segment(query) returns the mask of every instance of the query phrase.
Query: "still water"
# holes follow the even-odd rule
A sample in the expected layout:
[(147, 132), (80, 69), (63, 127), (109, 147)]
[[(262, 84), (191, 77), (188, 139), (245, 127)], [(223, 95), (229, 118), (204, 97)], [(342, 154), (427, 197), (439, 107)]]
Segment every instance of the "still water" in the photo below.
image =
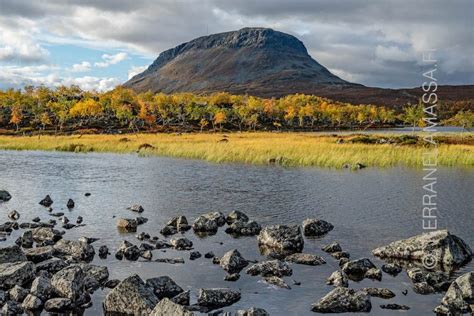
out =
[[(109, 266), (110, 278), (122, 279), (136, 272), (144, 279), (169, 274), (182, 288), (191, 290), (193, 303), (199, 287), (228, 287), (241, 290), (242, 300), (223, 310), (230, 311), (255, 306), (264, 308), (272, 315), (312, 315), (310, 305), (333, 289), (324, 282), (332, 272), (338, 269), (337, 261), (320, 250), (321, 246), (338, 240), (345, 251), (350, 252), (351, 258), (370, 257), (378, 267), (383, 263), (371, 256), (371, 250), (377, 246), (422, 232), (421, 209), (423, 174), (422, 170), (401, 168), (381, 169), (366, 169), (354, 172), (346, 170), (264, 167), (241, 165), (218, 165), (199, 161), (111, 154), (82, 154), (47, 152), (30, 152), (0, 151), (0, 187), (8, 190), (14, 196), (9, 202), (0, 204), (0, 219), (7, 222), (7, 213), (15, 208), (22, 214), (20, 221), (28, 221), (37, 216), (46, 222), (49, 218), (48, 211), (37, 203), (47, 194), (52, 195), (54, 211), (63, 211), (72, 220), (83, 215), (86, 226), (68, 230), (65, 239), (75, 239), (81, 236), (101, 238), (94, 245), (96, 249), (104, 244), (114, 253), (123, 238), (140, 245), (134, 234), (122, 234), (117, 231), (114, 217), (132, 217), (136, 215), (125, 207), (137, 203), (144, 207), (148, 223), (140, 226), (138, 232), (145, 231), (154, 237), (169, 219), (176, 215), (184, 215), (191, 221), (204, 212), (241, 210), (262, 225), (300, 223), (307, 217), (320, 218), (331, 222), (336, 228), (322, 239), (305, 239), (304, 252), (319, 254), (326, 259), (327, 264), (315, 267), (293, 264), (293, 276), (285, 279), (292, 289), (278, 289), (242, 272), (238, 282), (225, 282), (223, 269), (204, 257), (190, 262), (188, 251), (158, 250), (153, 251), (154, 258), (183, 257), (187, 263), (174, 265), (152, 262), (117, 261), (112, 254), (106, 261), (96, 257), (92, 263)], [(440, 228), (447, 228), (473, 246), (474, 169), (443, 168), (438, 171), (438, 220)], [(395, 277), (384, 274), (382, 282), (368, 280), (350, 283), (350, 287), (387, 287), (398, 295), (390, 300), (372, 298), (372, 315), (400, 315), (400, 312), (382, 310), (378, 305), (390, 303), (406, 304), (412, 308), (404, 315), (433, 315), (432, 310), (440, 301), (442, 294), (422, 296), (414, 293), (405, 272)], [(221, 227), (217, 235), (200, 239), (190, 231), (185, 234), (194, 244), (194, 249), (204, 254), (210, 250), (219, 256), (236, 247), (247, 259), (264, 260), (258, 251), (256, 237), (232, 238)], [(98, 290), (93, 297), (94, 306), (86, 310), (86, 315), (98, 315), (102, 314), (101, 301), (108, 290)], [(71, 212), (64, 206), (70, 197), (77, 203)], [(456, 274), (474, 270), (472, 263), (459, 270)], [(12, 242), (19, 235), (16, 231), (2, 246)], [(292, 279), (302, 282), (300, 286), (292, 285)], [(400, 294), (403, 289), (408, 289), (408, 296)], [(89, 198), (83, 195), (87, 192), (93, 193)]]

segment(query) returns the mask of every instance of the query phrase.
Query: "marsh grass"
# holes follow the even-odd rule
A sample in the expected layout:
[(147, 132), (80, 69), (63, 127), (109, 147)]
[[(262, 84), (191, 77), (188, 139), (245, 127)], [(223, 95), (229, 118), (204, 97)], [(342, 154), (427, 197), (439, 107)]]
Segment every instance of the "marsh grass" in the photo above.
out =
[[(371, 135), (369, 140), (352, 135), (338, 136), (322, 135), (307, 133), (255, 133), (203, 134), (147, 134), (109, 135), (35, 136), (0, 136), (0, 149), (13, 150), (37, 150), (79, 152), (96, 152), (137, 153), (141, 155), (151, 155), (204, 160), (219, 163), (231, 162), (262, 165), (271, 163), (287, 166), (311, 166), (341, 168), (347, 164), (354, 166), (357, 162), (369, 166), (385, 167), (400, 166), (422, 166), (422, 154), (428, 150), (424, 145), (410, 140), (405, 144), (401, 136), (389, 135)], [(474, 145), (465, 141), (474, 137), (473, 133), (465, 135), (442, 135), (443, 139), (449, 141), (439, 145), (438, 164), (446, 166), (474, 166)], [(401, 142), (392, 144), (378, 144), (373, 140), (390, 137)], [(338, 144), (337, 140), (342, 138), (344, 143)], [(357, 137), (358, 141), (351, 142)]]

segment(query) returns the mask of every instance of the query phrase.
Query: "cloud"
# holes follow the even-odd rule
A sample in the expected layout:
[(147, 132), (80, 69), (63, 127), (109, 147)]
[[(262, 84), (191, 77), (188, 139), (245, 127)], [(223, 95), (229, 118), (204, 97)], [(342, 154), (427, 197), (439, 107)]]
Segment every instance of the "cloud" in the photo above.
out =
[(19, 31), (15, 30), (3, 29), (0, 23), (1, 32), (0, 33), (0, 61), (3, 62), (30, 63), (37, 63), (45, 61), (49, 55), (49, 52), (33, 39), (33, 37), (25, 31), (21, 30)]
[(105, 68), (118, 63), (126, 59), (127, 58), (127, 54), (123, 52), (113, 55), (105, 54), (102, 55), (103, 62), (97, 62), (93, 65), (100, 68)]
[(130, 79), (136, 75), (139, 74), (148, 68), (148, 66), (133, 66), (128, 72), (128, 79)]
[(91, 70), (91, 63), (86, 61), (84, 61), (78, 64), (73, 64), (69, 71), (74, 72), (87, 72)]
[(375, 50), (375, 56), (381, 60), (386, 61), (393, 61), (397, 62), (398, 61), (400, 62), (417, 61), (417, 59), (413, 52), (407, 52), (400, 49), (399, 47), (395, 46), (391, 46), (385, 47), (387, 46), (378, 45)]

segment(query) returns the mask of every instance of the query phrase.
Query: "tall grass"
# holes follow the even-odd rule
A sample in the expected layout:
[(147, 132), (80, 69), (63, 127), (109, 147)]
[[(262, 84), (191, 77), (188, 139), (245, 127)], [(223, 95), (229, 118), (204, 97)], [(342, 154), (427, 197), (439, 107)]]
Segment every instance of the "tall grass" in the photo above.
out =
[[(0, 149), (17, 150), (49, 150), (79, 152), (100, 152), (133, 153), (139, 152), (139, 154), (198, 159), (219, 163), (228, 162), (234, 162), (252, 164), (260, 164), (276, 163), (286, 166), (311, 166), (341, 168), (347, 164), (354, 166), (357, 162), (368, 166), (387, 167), (402, 165), (407, 166), (422, 166), (422, 155), (428, 149), (421, 145), (351, 143), (347, 141), (339, 145), (336, 141), (340, 137), (302, 133), (231, 133), (227, 135), (217, 134), (154, 134), (50, 136), (32, 137), (0, 136)], [(446, 136), (450, 140), (450, 144), (439, 144), (438, 165), (453, 166), (474, 166), (474, 144), (456, 144), (457, 138), (461, 142), (460, 135)], [(152, 145), (147, 148), (137, 149), (145, 144)], [(344, 136), (346, 140), (352, 136)]]

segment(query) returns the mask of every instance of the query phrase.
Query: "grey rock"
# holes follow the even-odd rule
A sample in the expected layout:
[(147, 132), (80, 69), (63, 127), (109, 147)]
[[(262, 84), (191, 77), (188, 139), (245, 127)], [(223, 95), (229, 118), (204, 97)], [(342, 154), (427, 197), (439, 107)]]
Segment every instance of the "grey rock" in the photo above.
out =
[(101, 266), (90, 264), (80, 263), (82, 264), (77, 264), (83, 271), (86, 277), (92, 278), (102, 285), (103, 284), (108, 280), (109, 276), (109, 272), (107, 267), (105, 266)]
[(255, 264), (249, 267), (246, 271), (246, 273), (254, 276), (256, 275), (260, 275), (264, 277), (269, 276), (275, 276), (279, 277), (286, 276), (292, 276), (292, 270), (290, 266), (285, 262), (278, 260), (271, 260)]
[(35, 267), (33, 263), (29, 262), (22, 262), (18, 261), (20, 262), (4, 263), (0, 264), (0, 289), (9, 289), (16, 285), (23, 286), (29, 283), (34, 279)]
[(382, 258), (391, 258), (417, 261), (421, 261), (428, 255), (432, 256), (440, 265), (451, 267), (460, 266), (471, 260), (472, 252), (469, 246), (460, 238), (451, 234), (446, 230), (439, 230), (419, 235), (406, 239), (393, 242), (388, 245), (374, 249), (372, 252), (375, 256)]
[(127, 208), (130, 210), (134, 212), (141, 213), (145, 210), (144, 209), (141, 205), (135, 204)]
[(342, 252), (342, 249), (339, 243), (338, 242), (334, 242), (332, 243), (327, 245), (323, 247), (322, 246), (322, 250), (328, 253), (331, 253)]
[(137, 220), (135, 219), (119, 218), (117, 221), (117, 228), (122, 231), (127, 232), (136, 232), (138, 224)]
[(62, 259), (53, 257), (53, 258), (46, 260), (36, 264), (36, 271), (46, 271), (50, 273), (55, 273), (61, 270), (67, 266), (69, 265)]
[(324, 236), (334, 228), (334, 226), (328, 222), (324, 221), (325, 220), (313, 219), (305, 219), (303, 222), (303, 232), (305, 236), (314, 237)]
[(278, 253), (289, 254), (299, 252), (303, 249), (304, 244), (304, 240), (300, 230), (299, 226), (274, 225), (266, 227), (261, 231), (257, 238), (260, 247), (261, 247), (264, 253), (266, 250), (275, 251)]
[(44, 301), (48, 300), (51, 296), (53, 292), (53, 288), (51, 284), (51, 280), (47, 277), (43, 275), (35, 278), (32, 283), (30, 291), (31, 294), (39, 298), (43, 301)]
[(10, 300), (5, 303), (1, 310), (2, 315), (19, 315), (23, 314), (23, 310), (20, 304), (17, 302)]
[(62, 236), (60, 232), (51, 228), (45, 227), (41, 227), (33, 230), (33, 237), (34, 241), (38, 243), (49, 242), (49, 244), (53, 244), (62, 238)]
[(265, 311), (265, 310), (261, 308), (252, 307), (246, 310), (239, 310), (236, 312), (236, 316), (269, 316), (269, 313)]
[(138, 315), (149, 315), (155, 307), (159, 300), (155, 295), (151, 289), (146, 286), (144, 281), (136, 274), (125, 279), (121, 282), (112, 290), (107, 294), (103, 302), (103, 308), (106, 313), (119, 313)]
[(186, 231), (190, 229), (191, 227), (188, 223), (188, 221), (186, 217), (184, 216), (177, 216), (168, 221), (168, 222), (165, 227), (170, 227), (169, 229), (177, 231)]
[(0, 201), (4, 202), (9, 201), (12, 197), (10, 193), (8, 191), (4, 190), (0, 190)]
[(211, 251), (209, 252), (208, 252), (205, 254), (204, 255), (205, 258), (210, 259), (215, 257), (215, 254)]
[(286, 257), (285, 260), (286, 261), (298, 264), (309, 265), (315, 266), (324, 264), (327, 262), (321, 257), (313, 254), (301, 253), (295, 253)]
[(126, 240), (122, 241), (122, 242), (115, 255), (116, 258), (120, 260), (124, 257), (128, 260), (133, 261), (134, 261), (138, 260), (141, 254), (141, 252), (139, 248)]
[(107, 246), (106, 245), (102, 245), (99, 249), (98, 252), (99, 258), (103, 259), (107, 258), (108, 254), (109, 254), (109, 250)]
[(201, 257), (203, 255), (198, 251), (192, 251), (190, 254), (190, 260), (195, 260)]
[(66, 205), (68, 209), (71, 209), (75, 207), (75, 202), (71, 199), (68, 200)]
[(181, 293), (183, 293), (183, 289), (177, 284), (168, 276), (162, 276), (160, 277), (151, 278), (146, 280), (146, 284), (149, 288), (153, 290), (154, 294), (160, 299), (164, 298), (164, 297), (168, 298), (172, 298)]
[(264, 281), (269, 284), (282, 288), (288, 289), (292, 289), (291, 288), (282, 278), (274, 276), (268, 276), (264, 278)]
[(141, 257), (147, 260), (152, 260), (153, 256), (152, 252), (150, 250), (146, 250), (141, 253)]
[(337, 287), (330, 292), (326, 295), (318, 302), (312, 305), (311, 309), (313, 312), (326, 313), (333, 313), (356, 312), (370, 312), (372, 307), (370, 297), (366, 292), (362, 291), (358, 291), (342, 287)]
[(69, 258), (75, 261), (82, 262), (80, 261), (88, 262), (92, 261), (94, 257), (95, 253), (93, 246), (83, 242), (66, 240), (61, 239), (53, 246), (55, 255), (62, 258)]
[(32, 219), (32, 223), (33, 222), (37, 223), (41, 221), (40, 217), (35, 217)]
[(71, 309), (72, 307), (72, 302), (70, 299), (64, 298), (53, 298), (48, 300), (47, 300), (44, 305), (44, 309), (48, 312), (53, 313), (59, 313), (64, 312)]
[(262, 228), (261, 227), (257, 222), (253, 221), (242, 221), (238, 220), (231, 223), (229, 227), (226, 228), (225, 232), (232, 235), (237, 236), (251, 236), (258, 235), (260, 232)]
[(414, 284), (413, 287), (414, 292), (418, 294), (425, 295), (432, 294), (436, 292), (436, 289), (432, 286), (428, 284), (429, 283), (422, 281), (424, 282), (419, 282)]
[(170, 242), (174, 249), (181, 250), (187, 250), (192, 249), (193, 244), (190, 240), (185, 237), (177, 237), (171, 239)]
[(332, 285), (336, 287), (348, 287), (348, 279), (344, 272), (338, 271), (334, 271), (327, 280), (326, 284)]
[(0, 248), (0, 264), (7, 263), (9, 263), (21, 261), (27, 261), (27, 258), (19, 246), (15, 245), (14, 245), (12, 246), (11, 246)]
[(0, 306), (4, 306), (3, 305), (8, 299), (8, 293), (2, 290), (0, 290)]
[(384, 288), (375, 288), (372, 287), (368, 288), (363, 288), (362, 290), (366, 292), (372, 297), (376, 297), (384, 299), (388, 299), (392, 298), (396, 296), (395, 293), (388, 289)]
[(23, 301), (22, 306), (22, 308), (25, 310), (33, 311), (42, 309), (43, 305), (43, 301), (39, 298), (34, 295), (30, 294), (29, 293)]
[(113, 280), (109, 280), (104, 283), (104, 287), (112, 289), (116, 287), (121, 281), (116, 279), (111, 279)]
[(47, 196), (39, 202), (39, 204), (44, 206), (46, 207), (50, 207), (53, 203), (53, 201), (49, 195), (45, 195)]
[(225, 288), (212, 288), (208, 289), (200, 289), (199, 291), (197, 303), (201, 306), (204, 306), (211, 309), (215, 309), (231, 305), (240, 300), (241, 296), (240, 292), (231, 289)]
[(357, 281), (361, 280), (365, 277), (367, 272), (371, 269), (375, 269), (377, 267), (367, 258), (360, 258), (362, 259), (353, 260), (346, 263), (342, 266), (342, 270), (349, 278)]
[(232, 274), (233, 273), (237, 273), (239, 272), (249, 264), (249, 262), (245, 259), (243, 257), (237, 249), (233, 249), (224, 254), (220, 259), (220, 266), (226, 271)]
[(409, 306), (405, 305), (393, 304), (393, 303), (391, 304), (384, 304), (379, 306), (383, 309), (396, 310), (409, 310), (410, 308)]
[(379, 269), (375, 268), (371, 268), (365, 273), (364, 277), (369, 279), (381, 281), (382, 279), (382, 271)]
[(167, 299), (169, 298), (164, 298), (155, 306), (150, 315), (151, 316), (190, 316), (194, 315), (195, 314), (191, 312), (186, 310), (182, 305), (177, 304), (171, 300)]
[(171, 298), (171, 302), (172, 300), (174, 303), (186, 306), (190, 305), (190, 290), (187, 290)]
[(85, 274), (79, 266), (71, 266), (65, 268), (54, 274), (51, 280), (51, 285), (54, 291), (58, 296), (70, 299), (73, 303), (80, 298), (84, 291), (84, 282)]
[(216, 221), (210, 219), (206, 217), (201, 215), (194, 221), (192, 227), (195, 232), (202, 233), (216, 233), (218, 229), (218, 225), (217, 225)]
[(381, 268), (384, 272), (393, 276), (395, 276), (399, 274), (402, 270), (402, 269), (399, 265), (395, 264), (383, 264)]
[(34, 241), (33, 238), (33, 232), (30, 230), (28, 230), (23, 232), (22, 236), (19, 237), (17, 244), (22, 247), (25, 248), (32, 248), (33, 246)]
[(162, 263), (177, 264), (184, 264), (185, 262), (183, 258), (159, 258), (154, 260), (156, 262)]
[(18, 211), (14, 210), (10, 212), (9, 211), (8, 218), (15, 221), (19, 219), (20, 217), (20, 213)]
[(37, 263), (47, 260), (53, 257), (54, 252), (54, 248), (51, 246), (45, 246), (43, 247), (39, 247), (28, 249), (25, 250), (25, 254), (27, 259), (32, 262)]
[(226, 222), (226, 218), (224, 214), (220, 212), (211, 212), (201, 215), (212, 221), (215, 221), (218, 226), (223, 226)]
[(137, 225), (141, 225), (146, 223), (147, 221), (148, 223), (148, 219), (144, 217), (138, 216), (140, 217), (136, 217), (135, 222), (136, 220)]
[(179, 231), (175, 228), (177, 227), (167, 225), (160, 230), (160, 234), (161, 234), (166, 237), (167, 236), (173, 235), (177, 233)]
[(101, 239), (99, 238), (97, 238), (89, 237), (82, 236), (77, 240), (84, 243), (91, 244)]
[(443, 298), (442, 298), (440, 306), (436, 307), (435, 310), (438, 314), (447, 315), (450, 313), (454, 315), (465, 313), (471, 311), (472, 307), (471, 307), (474, 303), (474, 272), (469, 272), (464, 274), (459, 277), (451, 284)]
[(28, 295), (29, 291), (21, 286), (16, 285), (8, 291), (9, 297), (10, 299), (15, 301), (19, 303), (21, 303), (25, 298)]
[(233, 282), (238, 280), (239, 278), (240, 280), (240, 274), (238, 273), (233, 273), (231, 274), (227, 274), (224, 278), (225, 281), (228, 281)]
[(82, 216), (78, 216), (76, 220), (76, 224), (82, 224), (83, 220), (83, 217)]
[(238, 221), (243, 222), (247, 222), (249, 221), (249, 217), (247, 215), (240, 211), (236, 211), (234, 210), (226, 216), (226, 221), (229, 225), (233, 223)]

